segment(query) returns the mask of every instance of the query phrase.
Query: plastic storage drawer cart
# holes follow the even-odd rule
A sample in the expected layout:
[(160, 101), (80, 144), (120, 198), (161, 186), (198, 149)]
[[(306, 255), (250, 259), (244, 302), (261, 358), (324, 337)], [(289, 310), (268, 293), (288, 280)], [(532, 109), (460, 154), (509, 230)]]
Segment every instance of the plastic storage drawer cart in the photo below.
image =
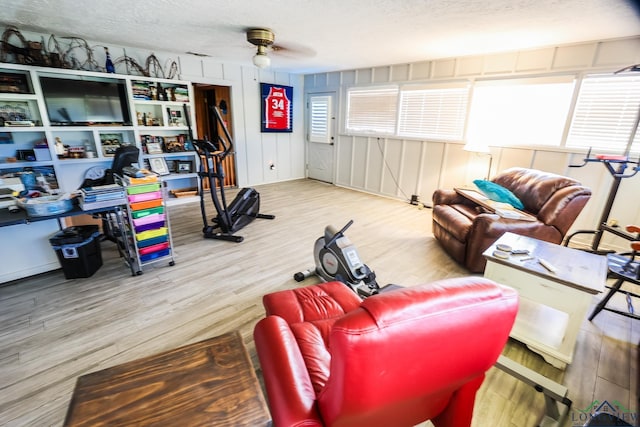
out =
[(100, 233), (97, 225), (86, 225), (69, 227), (55, 234), (50, 238), (50, 242), (57, 255), (66, 279), (83, 278), (91, 277), (102, 265), (102, 259), (100, 243), (98, 237)]
[(174, 265), (169, 219), (163, 196), (162, 184), (157, 177), (152, 182), (146, 177), (143, 184), (128, 184), (123, 180), (127, 193), (130, 234), (132, 236), (131, 243), (132, 274), (142, 274), (142, 269), (144, 265), (169, 259), (169, 265)]

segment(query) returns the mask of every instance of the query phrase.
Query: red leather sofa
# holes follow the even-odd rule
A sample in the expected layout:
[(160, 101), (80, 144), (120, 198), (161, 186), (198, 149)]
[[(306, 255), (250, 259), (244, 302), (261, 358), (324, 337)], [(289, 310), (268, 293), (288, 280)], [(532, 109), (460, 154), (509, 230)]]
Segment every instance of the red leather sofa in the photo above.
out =
[(255, 325), (254, 339), (264, 379), (269, 406), (275, 427), (300, 426), (342, 426), (393, 427), (412, 426), (429, 419), (437, 426), (470, 426), (476, 393), (484, 379), (485, 373), (497, 360), (506, 342), (517, 312), (518, 298), (516, 291), (483, 278), (471, 277), (439, 281), (424, 285), (385, 292), (362, 300), (342, 283), (332, 282), (268, 294), (263, 299), (267, 316)]
[(494, 177), (491, 181), (508, 189), (523, 203), (526, 212), (536, 217), (536, 221), (527, 221), (503, 218), (496, 214), (488, 213), (473, 202), (460, 195), (453, 190), (443, 189), (436, 190), (433, 195), (432, 227), (433, 235), (448, 254), (472, 273), (482, 273), (487, 262), (481, 254), (506, 232), (510, 232), (535, 238), (553, 243), (560, 244), (573, 223), (591, 197), (591, 190), (572, 178), (532, 169), (518, 168), (510, 168)]

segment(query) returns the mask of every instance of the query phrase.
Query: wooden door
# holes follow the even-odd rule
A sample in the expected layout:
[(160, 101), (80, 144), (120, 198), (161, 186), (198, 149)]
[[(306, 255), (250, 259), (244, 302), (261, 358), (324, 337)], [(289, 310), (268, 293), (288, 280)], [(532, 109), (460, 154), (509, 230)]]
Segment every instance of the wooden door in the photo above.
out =
[[(214, 128), (216, 121), (212, 110), (213, 106), (217, 106), (225, 123), (231, 137), (233, 137), (232, 126), (232, 116), (229, 87), (203, 84), (194, 84), (196, 124), (197, 134), (202, 139), (216, 140), (218, 134), (224, 135), (223, 130)], [(223, 160), (222, 164), (225, 173), (224, 184), (225, 187), (237, 187), (235, 163), (233, 151)], [(209, 188), (207, 179), (204, 183), (204, 189)], [(201, 163), (206, 165), (206, 161)]]

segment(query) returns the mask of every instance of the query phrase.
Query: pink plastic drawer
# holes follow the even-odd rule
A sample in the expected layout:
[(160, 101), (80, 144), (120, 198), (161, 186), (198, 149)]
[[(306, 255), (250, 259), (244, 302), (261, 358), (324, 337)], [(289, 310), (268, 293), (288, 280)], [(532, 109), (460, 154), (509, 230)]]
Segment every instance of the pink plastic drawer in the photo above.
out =
[(145, 193), (130, 195), (128, 197), (129, 203), (148, 201), (148, 200), (161, 199), (162, 195), (160, 191), (157, 191), (153, 192)]
[(140, 255), (144, 255), (155, 252), (165, 249), (169, 248), (169, 242), (166, 242), (158, 244), (142, 248), (139, 251)]
[(136, 227), (156, 222), (161, 222), (165, 220), (165, 214), (152, 214), (138, 219), (133, 219), (133, 223)]

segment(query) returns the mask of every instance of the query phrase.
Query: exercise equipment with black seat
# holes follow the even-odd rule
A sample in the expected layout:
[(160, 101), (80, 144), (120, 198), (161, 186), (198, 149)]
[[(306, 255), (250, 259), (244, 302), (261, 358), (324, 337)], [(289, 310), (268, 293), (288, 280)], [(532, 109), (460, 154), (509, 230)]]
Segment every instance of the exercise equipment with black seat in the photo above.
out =
[[(223, 160), (233, 151), (233, 142), (228, 130), (217, 108), (213, 106), (217, 127), (223, 130), (224, 137), (218, 133), (215, 143), (206, 139), (193, 139), (193, 144), (201, 158), (199, 176), (199, 184), (200, 204), (203, 223), (203, 236), (207, 238), (236, 242), (242, 242), (244, 237), (233, 234), (256, 219), (274, 219), (275, 215), (263, 214), (259, 213), (260, 207), (260, 195), (254, 188), (242, 188), (232, 202), (227, 205), (224, 184), (224, 175)], [(210, 222), (207, 215), (204, 196), (205, 190), (205, 179), (208, 184), (210, 195), (217, 214)], [(218, 197), (218, 188), (219, 187), (220, 197)]]

